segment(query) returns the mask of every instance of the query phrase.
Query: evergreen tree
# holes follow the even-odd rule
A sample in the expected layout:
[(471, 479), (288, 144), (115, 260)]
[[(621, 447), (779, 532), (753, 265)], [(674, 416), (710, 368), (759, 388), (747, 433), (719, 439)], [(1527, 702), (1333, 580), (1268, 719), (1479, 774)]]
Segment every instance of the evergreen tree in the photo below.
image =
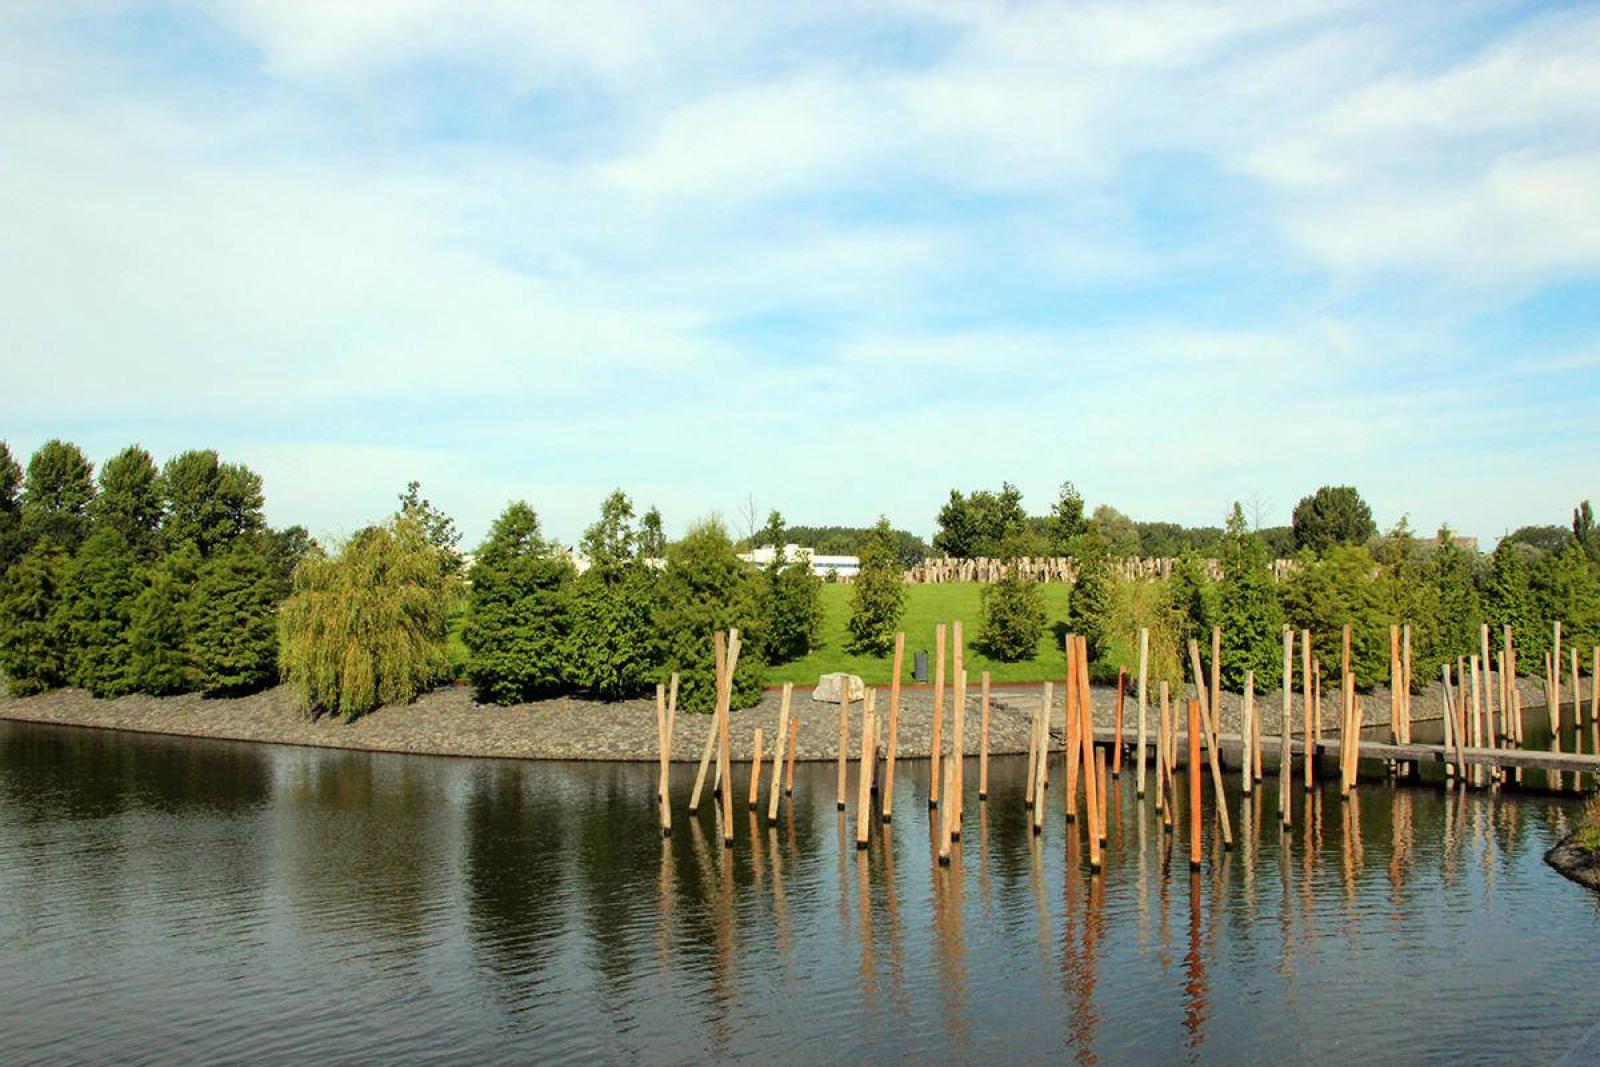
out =
[(202, 557), (209, 557), (239, 537), (264, 529), (263, 500), (260, 477), (242, 465), (221, 463), (215, 450), (191, 450), (170, 459), (163, 467), (160, 482), (163, 501), (162, 539), (169, 552), (188, 544), (194, 546)]
[(276, 611), (282, 589), (279, 577), (259, 536), (238, 537), (202, 564), (194, 584), (189, 611), (188, 657), (198, 688), (209, 696), (245, 693), (274, 684), (277, 678), (278, 642)]
[(1084, 500), (1071, 481), (1062, 482), (1058, 496), (1046, 521), (1046, 550), (1053, 556), (1068, 556), (1074, 553), (1076, 541), (1088, 528), (1084, 513)]
[(87, 534), (89, 508), (94, 496), (93, 466), (76, 445), (53, 439), (44, 444), (30, 459), (21, 495), (21, 523), (23, 532), (29, 542), (46, 537), (70, 553), (75, 551)]
[(1508, 538), (1500, 541), (1490, 558), (1489, 574), (1484, 584), (1482, 597), (1484, 617), (1490, 622), (1497, 636), (1505, 625), (1511, 625), (1520, 671), (1541, 671), (1543, 654), (1550, 649), (1551, 636), (1542, 620), (1531, 586), (1525, 548)]
[(1185, 656), (1188, 640), (1208, 641), (1213, 628), (1220, 624), (1220, 610), (1217, 604), (1217, 585), (1207, 573), (1204, 562), (1192, 549), (1184, 548), (1175, 558), (1170, 576), (1167, 580), (1167, 592), (1175, 645), (1181, 658)]
[(985, 585), (981, 593), (982, 619), (977, 645), (991, 656), (1004, 662), (1014, 662), (1035, 657), (1047, 617), (1038, 583), (1025, 579), (1018, 564), (1018, 542), (1014, 539), (1002, 546), (1005, 570), (1000, 581)]
[(653, 681), (659, 653), (653, 623), (655, 572), (643, 562), (639, 534), (633, 529), (631, 501), (618, 489), (603, 503), (600, 519), (587, 530), (581, 546), (590, 566), (575, 582), (569, 659), (574, 683), (605, 701), (638, 695)]
[(761, 539), (775, 548), (774, 557), (762, 572), (762, 611), (766, 629), (765, 660), (770, 664), (784, 663), (805, 657), (817, 643), (822, 623), (821, 580), (813, 574), (809, 561), (802, 557), (786, 559), (783, 517), (773, 510)]
[(1358, 687), (1366, 689), (1389, 680), (1389, 624), (1392, 617), (1385, 609), (1374, 558), (1366, 546), (1336, 545), (1319, 558), (1303, 552), (1300, 567), (1285, 584), (1283, 595), (1286, 618), (1296, 630), (1310, 629), (1315, 655), (1321, 659), (1323, 679), (1328, 682), (1340, 682), (1342, 663), (1342, 629), (1348, 623), (1352, 628), (1352, 662)]
[(566, 658), (571, 619), (571, 593), (574, 576), (572, 563), (542, 538), (536, 513), (526, 502), (510, 503), (494, 523), (475, 560), (462, 639), (469, 652), (467, 671), (478, 701), (509, 705), (557, 690), (568, 681)]
[(21, 528), (21, 504), (20, 493), (23, 482), (22, 470), (4, 441), (0, 439), (0, 579), (23, 553), (26, 547)]
[(295, 570), (293, 592), (279, 610), (280, 672), (301, 706), (312, 715), (337, 714), (351, 720), (383, 704), (410, 703), (422, 689), (443, 679), (449, 671), (447, 644), (450, 610), (456, 599), (455, 583), (441, 554), (415, 522), (402, 518), (358, 532), (335, 556), (307, 556)]
[(1226, 523), (1222, 554), (1222, 578), (1217, 591), (1217, 624), (1222, 630), (1221, 678), (1225, 688), (1241, 692), (1246, 671), (1253, 670), (1258, 691), (1278, 685), (1282, 672), (1282, 610), (1265, 546), (1247, 526), (1240, 503), (1235, 503)]
[(892, 648), (903, 610), (905, 597), (904, 577), (895, 555), (895, 537), (887, 519), (882, 517), (870, 533), (862, 540), (859, 553), (860, 567), (852, 591), (852, 613), (848, 623), (852, 651), (883, 655)]
[(747, 707), (759, 700), (764, 666), (761, 653), (763, 638), (756, 578), (738, 557), (724, 526), (714, 519), (695, 525), (680, 542), (669, 546), (658, 599), (657, 628), (664, 643), (662, 677), (676, 670), (680, 675), (680, 707), (695, 711), (711, 711), (715, 704), (713, 635), (717, 632), (737, 627), (743, 645), (735, 673), (732, 706)]
[(18, 696), (36, 693), (67, 684), (71, 647), (70, 633), (62, 606), (63, 582), (70, 560), (53, 539), (41, 539), (16, 562), (0, 583), (0, 673), (4, 674), (11, 692)]
[(1336, 544), (1364, 544), (1378, 532), (1370, 508), (1353, 486), (1323, 486), (1310, 496), (1301, 499), (1292, 512), (1292, 525), (1296, 546), (1320, 552)]
[(1600, 564), (1600, 529), (1596, 525), (1590, 501), (1584, 500), (1574, 509), (1572, 529), (1573, 537), (1592, 563)]
[(137, 555), (121, 533), (108, 525), (91, 534), (64, 572), (62, 609), (70, 637), (71, 651), (68, 660), (69, 681), (99, 697), (119, 696), (135, 689), (128, 635), (133, 602), (140, 591)]
[(1577, 648), (1584, 651), (1600, 643), (1600, 572), (1577, 540), (1571, 539), (1561, 551), (1538, 559), (1530, 574), (1530, 581), (1541, 630), (1550, 632), (1554, 621), (1563, 623), (1563, 656), (1568, 648)]
[(128, 631), (133, 689), (160, 696), (191, 691), (199, 684), (190, 654), (190, 618), (191, 596), (201, 564), (197, 551), (190, 545), (168, 555), (148, 570), (145, 586), (133, 602)]
[(1107, 626), (1112, 609), (1112, 576), (1108, 542), (1092, 527), (1078, 539), (1074, 556), (1075, 580), (1069, 595), (1066, 623), (1069, 632), (1083, 636), (1091, 664), (1100, 658), (1106, 649)]
[(661, 512), (653, 506), (641, 517), (639, 531), (639, 555), (646, 560), (661, 560), (665, 558), (666, 542)]
[(139, 446), (131, 445), (103, 465), (99, 477), (99, 490), (89, 510), (93, 526), (112, 529), (119, 534), (141, 560), (150, 560), (160, 553), (159, 532), (162, 508), (159, 472), (151, 455)]
[[(1413, 681), (1424, 685), (1439, 675), (1439, 665), (1477, 647), (1481, 624), (1486, 620), (1478, 589), (1478, 562), (1474, 555), (1461, 547), (1447, 526), (1438, 531), (1438, 544), (1423, 568), (1425, 579), (1437, 593), (1434, 605), (1420, 604), (1399, 621), (1413, 623)], [(1427, 663), (1419, 662), (1416, 628), (1425, 623), (1430, 609), (1436, 621), (1437, 646), (1425, 648)], [(1499, 641), (1496, 634), (1491, 643)]]

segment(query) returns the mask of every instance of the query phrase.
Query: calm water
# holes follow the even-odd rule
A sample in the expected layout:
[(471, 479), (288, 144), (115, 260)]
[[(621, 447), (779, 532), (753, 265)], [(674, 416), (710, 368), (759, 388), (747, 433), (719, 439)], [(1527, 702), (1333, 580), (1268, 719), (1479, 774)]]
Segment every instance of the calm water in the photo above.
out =
[(1233, 812), (1239, 847), (1192, 875), (1126, 777), (1114, 799), (1105, 875), (1091, 879), (1054, 800), (1042, 840), (1025, 828), (1020, 760), (996, 761), (987, 810), (970, 798), (966, 839), (949, 871), (932, 863), (923, 764), (903, 764), (893, 826), (859, 855), (834, 806), (832, 767), (797, 768), (793, 815), (770, 830), (739, 809), (735, 850), (723, 853), (710, 807), (694, 822), (681, 809), (693, 768), (678, 771), (678, 832), (664, 843), (655, 826), (652, 767), (452, 760), (229, 744), (0, 723), (0, 1062), (696, 1062), (1030, 1062), (1595, 1062), (1600, 1056), (1600, 898), (1547, 870), (1540, 857), (1576, 813), (1576, 801), (1365, 786), (1352, 806), (1332, 792), (1294, 795), (1295, 828), (1287, 851), (1278, 836), (1275, 781)]

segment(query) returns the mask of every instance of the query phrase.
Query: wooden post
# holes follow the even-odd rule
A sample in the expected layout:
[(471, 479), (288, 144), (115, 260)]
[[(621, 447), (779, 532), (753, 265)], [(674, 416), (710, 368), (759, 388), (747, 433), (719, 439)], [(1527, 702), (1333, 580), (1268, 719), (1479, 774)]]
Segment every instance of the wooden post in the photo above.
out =
[(719, 737), (719, 715), (714, 711), (709, 726), (687, 812), (692, 816), (697, 814), (706, 778)]
[(1455, 749), (1457, 780), (1464, 784), (1466, 780), (1465, 764), (1462, 749), (1462, 740), (1459, 725), (1456, 721), (1455, 698), (1452, 692), (1450, 665), (1446, 663), (1442, 664), (1445, 735), (1446, 746), (1453, 745)]
[[(1221, 664), (1222, 654), (1222, 632), (1220, 627), (1214, 627), (1212, 634), (1211, 681), (1209, 689), (1209, 702), (1201, 704), (1208, 728), (1208, 739), (1214, 748), (1220, 729), (1222, 705)], [(1219, 810), (1226, 811), (1226, 804), (1219, 800)]]
[[(952, 835), (954, 840), (959, 841), (964, 813), (964, 725), (967, 679), (964, 667), (958, 667), (955, 672), (956, 699), (952, 711), (952, 755), (954, 791), (946, 797), (946, 802), (952, 805)], [(958, 621), (955, 631), (959, 641), (960, 625)], [(956, 658), (960, 661), (959, 651)]]
[(1397, 745), (1400, 741), (1399, 708), (1400, 674), (1400, 632), (1398, 622), (1390, 625), (1390, 709), (1391, 721), (1390, 742)]
[(849, 742), (849, 714), (850, 698), (848, 678), (841, 682), (841, 692), (837, 754), (836, 806), (842, 812), (846, 807), (847, 767), (847, 757)]
[(1037, 775), (1037, 767), (1039, 751), (1039, 726), (1041, 711), (1040, 707), (1035, 707), (1031, 715), (1029, 725), (1029, 744), (1027, 778), (1025, 784), (1025, 808), (1031, 810), (1036, 802), (1034, 792)]
[[(1149, 632), (1147, 628), (1140, 627), (1138, 634), (1139, 658), (1137, 698), (1138, 702), (1138, 714), (1136, 752), (1136, 797), (1142, 799), (1145, 794), (1146, 768), (1146, 727)], [(1597, 646), (1597, 656), (1600, 656), (1600, 646)]]
[(1077, 642), (1074, 635), (1068, 635), (1064, 642), (1067, 675), (1065, 687), (1064, 712), (1064, 789), (1063, 806), (1065, 822), (1075, 824), (1077, 816), (1077, 796), (1081, 765), (1079, 733), (1081, 722), (1078, 706), (1081, 697), (1077, 683)]
[[(1470, 735), (1472, 747), (1482, 747), (1483, 735), (1481, 716), (1480, 667), (1477, 654), (1473, 654), (1469, 659), (1471, 704)], [(1481, 765), (1474, 765), (1473, 781), (1475, 785), (1483, 785), (1483, 769)]]
[(1169, 725), (1168, 721), (1169, 711), (1166, 681), (1161, 682), (1161, 695), (1157, 728), (1156, 748), (1157, 772), (1158, 777), (1155, 798), (1155, 805), (1157, 812), (1162, 812), (1166, 806), (1165, 791), (1162, 787), (1167, 766), (1166, 748)]
[(1111, 771), (1113, 778), (1120, 778), (1122, 758), (1125, 689), (1127, 678), (1127, 670), (1119, 666), (1114, 724), (1114, 744)]
[(1312, 649), (1309, 629), (1303, 628), (1301, 632), (1302, 650), (1302, 676), (1304, 691), (1303, 723), (1304, 753), (1303, 774), (1305, 791), (1313, 790), (1314, 769), (1313, 765), (1314, 757), (1313, 729), (1314, 677), (1312, 662)]
[(1201, 867), (1201, 814), (1202, 792), (1200, 778), (1200, 758), (1201, 706), (1198, 699), (1192, 698), (1187, 701), (1188, 749), (1188, 764), (1187, 768), (1190, 840), (1189, 866), (1191, 871), (1198, 871)]
[(1572, 692), (1574, 709), (1573, 714), (1574, 728), (1582, 728), (1582, 695), (1577, 646), (1575, 644), (1569, 647), (1572, 684)]
[(979, 791), (978, 795), (980, 802), (986, 801), (988, 794), (988, 773), (991, 672), (983, 671), (981, 677), (981, 727), (979, 777)]
[(863, 704), (860, 757), (858, 764), (858, 786), (856, 830), (856, 846), (858, 850), (868, 848), (869, 820), (871, 812), (871, 791), (875, 760), (874, 747), (875, 690), (867, 689)]
[(793, 683), (784, 683), (782, 691), (779, 722), (773, 759), (767, 818), (767, 825), (776, 825), (785, 758), (785, 749), (789, 739), (791, 706), (793, 689)]
[(1593, 652), (1593, 660), (1591, 670), (1591, 727), (1600, 726), (1600, 645), (1595, 645)]
[(1052, 695), (1052, 682), (1046, 681), (1043, 685), (1040, 707), (1036, 718), (1037, 758), (1032, 767), (1034, 776), (1032, 785), (1033, 801), (1033, 833), (1041, 834), (1045, 807), (1044, 786), (1049, 753), (1049, 720)]
[(888, 824), (891, 820), (897, 748), (898, 726), (905, 636), (903, 631), (896, 633), (894, 646), (893, 671), (891, 682), (887, 749), (882, 794), (882, 821)]
[[(950, 811), (947, 807), (939, 813), (938, 856), (938, 863), (942, 866), (947, 866), (950, 862), (952, 841), (950, 823)], [(944, 769), (946, 793), (951, 786), (950, 778), (951, 769), (948, 763)], [(1035, 833), (1039, 832), (1036, 826)]]
[(1512, 638), (1512, 628), (1510, 624), (1504, 624), (1502, 628), (1502, 649), (1501, 682), (1502, 690), (1501, 697), (1503, 713), (1506, 717), (1506, 733), (1519, 748), (1522, 740), (1520, 724), (1517, 720), (1514, 697), (1515, 689), (1515, 663)]
[(671, 808), (668, 787), (668, 775), (670, 763), (670, 727), (668, 721), (664, 686), (658, 683), (655, 688), (658, 729), (659, 762), (658, 777), (658, 802), (660, 809), (660, 822), (663, 836), (671, 836)]
[(1101, 814), (1099, 829), (1099, 840), (1103, 846), (1108, 840), (1108, 774), (1104, 748), (1096, 746), (1095, 771), (1094, 781), (1097, 793), (1099, 810)]
[(1558, 734), (1560, 727), (1560, 712), (1562, 701), (1561, 662), (1562, 626), (1561, 620), (1553, 622), (1553, 649), (1552, 653), (1553, 669), (1551, 676), (1552, 708), (1552, 734)]
[[(1213, 703), (1209, 716), (1203, 703), (1201, 707), (1201, 724), (1216, 801), (1217, 816), (1220, 824), (1225, 849), (1230, 850), (1234, 847), (1223, 779), (1220, 767), (1219, 738), (1220, 730), (1220, 712), (1218, 703)], [(1220, 694), (1220, 674), (1213, 669), (1213, 694)], [(1214, 643), (1214, 651), (1220, 647), (1220, 631), (1216, 631), (1217, 639)]]
[[(1077, 660), (1079, 685), (1079, 713), (1082, 721), (1079, 730), (1083, 755), (1082, 770), (1086, 778), (1093, 773), (1094, 728), (1092, 696), (1089, 679), (1089, 666), (1086, 639), (1079, 635)], [(1100, 842), (1103, 836), (1103, 813), (1098, 802), (1097, 791), (1089, 787), (1091, 778), (1085, 788), (1091, 870), (1098, 871), (1102, 866)]]
[(1495, 716), (1494, 688), (1491, 682), (1491, 667), (1493, 662), (1490, 655), (1489, 632), (1488, 624), (1484, 623), (1480, 625), (1480, 661), (1482, 673), (1482, 695), (1488, 745), (1492, 748), (1500, 747)]
[(1290, 797), (1293, 768), (1291, 744), (1292, 699), (1293, 685), (1293, 656), (1294, 630), (1286, 625), (1283, 630), (1283, 670), (1281, 736), (1279, 775), (1279, 800), (1282, 828), (1286, 831), (1290, 829), (1292, 822), (1292, 808)]
[(758, 810), (759, 794), (759, 787), (763, 755), (763, 732), (761, 728), (757, 727), (754, 732), (749, 788), (747, 802), (749, 812)]
[(930, 792), (928, 802), (931, 809), (939, 805), (940, 789), (940, 773), (942, 754), (942, 732), (946, 646), (946, 624), (940, 623), (936, 627), (934, 698), (930, 759)]
[(1413, 682), (1411, 628), (1410, 623), (1405, 623), (1402, 628), (1402, 741), (1408, 744), (1412, 741), (1411, 691)]
[(1244, 688), (1241, 700), (1241, 793), (1247, 797), (1252, 794), (1255, 767), (1253, 739), (1256, 729), (1253, 712), (1254, 680), (1253, 669), (1246, 669)]
[(784, 790), (786, 795), (792, 796), (793, 786), (794, 768), (797, 756), (798, 742), (799, 720), (797, 717), (790, 719), (788, 753)]
[(721, 700), (720, 728), (721, 804), (723, 820), (723, 841), (725, 847), (732, 847), (734, 839), (731, 764), (731, 700), (738, 659), (742, 645), (737, 629), (729, 629), (728, 634)]

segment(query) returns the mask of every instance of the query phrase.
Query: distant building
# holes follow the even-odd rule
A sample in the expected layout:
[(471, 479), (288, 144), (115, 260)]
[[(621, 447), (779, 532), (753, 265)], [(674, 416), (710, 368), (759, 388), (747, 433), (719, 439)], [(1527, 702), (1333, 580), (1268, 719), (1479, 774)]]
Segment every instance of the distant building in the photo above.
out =
[[(787, 559), (802, 559), (808, 561), (812, 573), (820, 577), (825, 577), (831, 573), (842, 579), (852, 579), (857, 576), (860, 568), (859, 557), (842, 555), (818, 555), (810, 548), (789, 543), (782, 549)], [(739, 554), (739, 558), (758, 567), (765, 567), (773, 561), (777, 551), (773, 545), (758, 547), (752, 551)]]

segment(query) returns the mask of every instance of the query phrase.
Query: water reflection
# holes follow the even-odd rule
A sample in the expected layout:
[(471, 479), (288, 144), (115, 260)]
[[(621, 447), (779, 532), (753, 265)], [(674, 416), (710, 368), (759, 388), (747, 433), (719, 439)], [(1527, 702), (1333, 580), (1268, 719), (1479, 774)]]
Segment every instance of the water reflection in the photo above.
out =
[[(1335, 1048), (1356, 1059), (1555, 1058), (1578, 1041), (1600, 1001), (1590, 979), (1600, 961), (1600, 911), (1593, 896), (1548, 872), (1540, 855), (1572, 822), (1574, 799), (1498, 790), (1407, 788), (1368, 779), (1344, 801), (1336, 785), (1295, 791), (1297, 819), (1283, 833), (1274, 788), (1228, 793), (1239, 836), (1229, 852), (1207, 818), (1203, 870), (1188, 872), (1186, 838), (1164, 832), (1151, 798), (1135, 800), (1131, 774), (1108, 782), (1105, 870), (1090, 874), (1083, 823), (1066, 824), (1059, 797), (1035, 837), (1023, 809), (1024, 761), (993, 758), (987, 802), (967, 791), (967, 833), (941, 869), (932, 826), (873, 825), (866, 850), (855, 849), (855, 810), (835, 811), (830, 766), (797, 767), (794, 796), (773, 827), (741, 808), (726, 850), (714, 804), (661, 838), (652, 804), (654, 768), (459, 761), (229, 745), (0, 724), (0, 993), (16, 1021), (0, 1031), (3, 1059), (158, 1060), (178, 1036), (192, 1058), (356, 1063), (413, 1056), (470, 1060), (932, 1060), (942, 1062), (1310, 1061)], [(905, 774), (896, 806), (923, 819), (925, 774)], [(1416, 1020), (1454, 1018), (1470, 1005), (1471, 1026), (1416, 1026)]]

